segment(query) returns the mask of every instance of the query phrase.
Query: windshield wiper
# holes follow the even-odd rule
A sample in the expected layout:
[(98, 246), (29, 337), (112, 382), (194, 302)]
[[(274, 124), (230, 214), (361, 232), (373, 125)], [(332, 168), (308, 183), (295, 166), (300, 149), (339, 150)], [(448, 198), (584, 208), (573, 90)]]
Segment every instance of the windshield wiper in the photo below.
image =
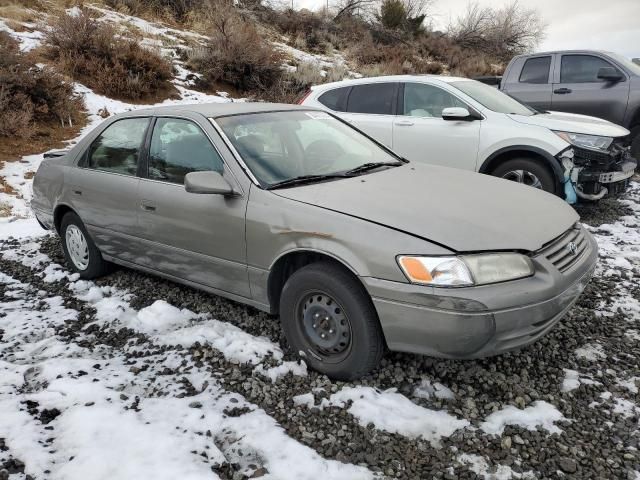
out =
[(344, 175), (350, 176), (365, 172), (374, 169), (386, 166), (399, 166), (404, 164), (406, 162), (399, 161), (397, 162), (374, 162), (366, 163), (352, 169), (343, 172)]
[(270, 190), (284, 187), (307, 184), (325, 180), (330, 179), (340, 178), (344, 178), (349, 176), (341, 173), (339, 174), (332, 174), (310, 175), (304, 175), (281, 181), (271, 184), (264, 189)]

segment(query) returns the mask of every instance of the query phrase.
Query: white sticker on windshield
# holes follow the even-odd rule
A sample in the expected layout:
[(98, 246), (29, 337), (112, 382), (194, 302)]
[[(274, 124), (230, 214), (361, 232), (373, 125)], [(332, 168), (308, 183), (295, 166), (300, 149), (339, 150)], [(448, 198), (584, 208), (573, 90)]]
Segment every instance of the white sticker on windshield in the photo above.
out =
[(328, 114), (324, 112), (305, 112), (307, 116), (313, 119), (318, 120), (326, 120), (331, 118), (332, 117)]

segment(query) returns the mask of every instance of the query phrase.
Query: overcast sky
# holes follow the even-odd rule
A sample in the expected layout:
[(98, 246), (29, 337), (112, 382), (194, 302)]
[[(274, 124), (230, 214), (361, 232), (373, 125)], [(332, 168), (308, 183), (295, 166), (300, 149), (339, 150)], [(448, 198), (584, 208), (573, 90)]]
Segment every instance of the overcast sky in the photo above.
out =
[[(537, 8), (547, 24), (546, 37), (538, 50), (572, 49), (577, 48), (609, 50), (631, 57), (640, 57), (640, 0), (520, 0), (521, 6)], [(445, 29), (451, 18), (455, 18), (466, 9), (470, 0), (435, 0), (432, 14), (436, 28)], [(294, 0), (295, 8), (320, 8), (325, 5), (325, 0)], [(508, 0), (479, 0), (480, 5), (499, 7), (505, 4)], [(330, 6), (337, 0), (329, 0)]]

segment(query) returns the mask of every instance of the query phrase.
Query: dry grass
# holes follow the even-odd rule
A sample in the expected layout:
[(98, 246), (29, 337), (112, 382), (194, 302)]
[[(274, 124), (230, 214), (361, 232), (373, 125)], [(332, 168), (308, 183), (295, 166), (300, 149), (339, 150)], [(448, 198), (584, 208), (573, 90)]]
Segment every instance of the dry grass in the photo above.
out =
[(96, 22), (87, 11), (83, 10), (78, 16), (61, 15), (46, 36), (46, 57), (55, 63), (66, 74), (90, 87), (98, 93), (122, 100), (144, 102), (157, 102), (176, 94), (175, 88), (170, 82), (173, 76), (172, 66), (170, 62), (159, 54), (139, 45), (140, 39), (123, 38), (113, 26)]

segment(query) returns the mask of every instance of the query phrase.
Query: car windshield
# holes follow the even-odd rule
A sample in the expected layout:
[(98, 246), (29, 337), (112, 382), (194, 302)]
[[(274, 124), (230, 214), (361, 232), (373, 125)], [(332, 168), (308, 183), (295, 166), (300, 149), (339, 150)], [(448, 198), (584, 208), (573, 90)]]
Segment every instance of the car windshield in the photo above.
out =
[(269, 187), (303, 177), (308, 181), (358, 174), (374, 169), (379, 163), (382, 168), (387, 164), (394, 165), (399, 164), (399, 159), (386, 151), (374, 142), (354, 129), (326, 113), (317, 111), (281, 111), (238, 115), (216, 118), (215, 120), (238, 152), (247, 166), (263, 187)]
[(640, 76), (640, 65), (636, 64), (631, 60), (621, 55), (613, 53), (608, 53), (609, 57), (610, 56), (620, 64), (632, 72), (636, 75)]
[(474, 80), (465, 80), (452, 82), (450, 84), (469, 96), (488, 109), (498, 113), (523, 115), (524, 116), (530, 116), (538, 113), (533, 109), (523, 104), (495, 88)]

